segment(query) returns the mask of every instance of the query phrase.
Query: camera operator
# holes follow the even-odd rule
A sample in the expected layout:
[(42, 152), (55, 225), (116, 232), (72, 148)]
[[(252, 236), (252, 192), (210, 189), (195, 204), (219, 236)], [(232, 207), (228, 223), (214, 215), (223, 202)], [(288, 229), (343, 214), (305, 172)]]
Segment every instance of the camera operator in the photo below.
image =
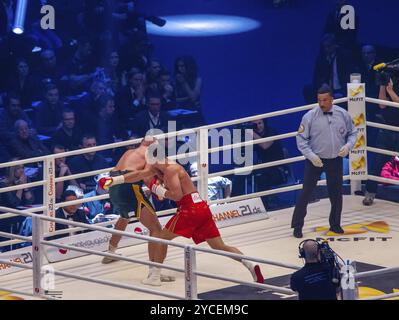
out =
[[(291, 281), (290, 285), (292, 290), (298, 292), (299, 300), (338, 300), (338, 295), (340, 291), (340, 279), (339, 272), (334, 262), (335, 254), (333, 256), (333, 260), (325, 261), (322, 257), (322, 246), (319, 242), (309, 239), (301, 242), (299, 246), (299, 251), (300, 257), (305, 259), (305, 266), (301, 269), (295, 272), (291, 277)], [(327, 247), (330, 253), (333, 253), (327, 243)]]
[[(378, 81), (380, 85), (379, 95), (379, 99), (399, 103), (399, 67), (389, 72), (384, 72), (384, 71), (377, 75)], [(393, 151), (399, 151), (399, 132), (388, 130), (380, 129), (377, 135), (376, 144), (377, 148)], [(399, 127), (399, 109), (394, 107), (387, 107), (386, 105), (380, 104), (379, 106), (382, 110), (382, 114), (385, 124), (397, 127)], [(368, 206), (372, 205), (377, 192), (378, 182), (368, 180), (366, 184), (365, 198), (363, 200), (363, 205)], [(369, 169), (370, 174), (379, 176), (383, 165), (390, 160), (390, 156), (376, 154)]]

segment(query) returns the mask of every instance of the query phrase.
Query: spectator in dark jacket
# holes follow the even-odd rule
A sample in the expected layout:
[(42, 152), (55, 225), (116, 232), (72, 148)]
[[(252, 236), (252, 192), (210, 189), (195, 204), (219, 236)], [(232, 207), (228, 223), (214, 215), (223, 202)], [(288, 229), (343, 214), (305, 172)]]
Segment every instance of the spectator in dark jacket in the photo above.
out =
[(36, 79), (32, 76), (28, 62), (24, 59), (18, 59), (16, 65), (16, 72), (12, 74), (8, 84), (8, 91), (17, 93), (21, 98), (21, 103), (23, 108), (30, 108), (33, 101), (38, 99), (39, 86)]
[(334, 98), (340, 98), (346, 95), (346, 85), (350, 78), (350, 73), (356, 72), (359, 70), (355, 66), (352, 55), (343, 48), (338, 45), (335, 36), (332, 34), (325, 34), (322, 38), (320, 50), (315, 66), (312, 84), (304, 88), (304, 95), (307, 102), (309, 103), (313, 102), (315, 96), (318, 88), (325, 84), (329, 85), (333, 90)]
[(62, 111), (66, 105), (60, 100), (60, 96), (58, 88), (54, 84), (50, 84), (46, 86), (45, 91), (44, 101), (41, 102), (36, 111), (36, 119), (35, 123), (37, 131), (42, 134), (47, 135), (52, 134), (61, 127), (62, 115)]
[(169, 118), (167, 113), (161, 110), (161, 106), (162, 102), (161, 97), (158, 93), (150, 93), (147, 97), (147, 110), (139, 113), (136, 118), (134, 123), (134, 127), (131, 128), (133, 133), (137, 134), (139, 137), (143, 137), (147, 134), (149, 130), (162, 130), (163, 132), (167, 132), (168, 122)]
[(0, 138), (0, 163), (4, 163), (9, 161), (11, 157), (9, 153), (7, 148), (6, 147), (4, 142), (3, 139)]
[[(81, 223), (90, 224), (90, 222), (83, 210), (78, 208), (80, 208), (80, 204), (72, 205), (60, 208), (56, 210), (56, 218), (68, 220)], [(74, 201), (78, 199), (78, 198), (75, 192), (71, 190), (64, 191), (62, 198), (62, 202)], [(55, 223), (55, 231), (71, 228), (74, 227), (65, 224)], [(71, 234), (66, 234), (58, 236), (52, 237), (52, 239), (60, 238), (62, 237), (74, 235), (76, 233), (69, 233)], [(82, 232), (76, 232), (77, 234)]]
[(103, 95), (98, 102), (98, 108), (99, 108), (97, 121), (96, 122), (97, 127), (96, 132), (97, 143), (100, 145), (107, 144), (122, 140), (122, 139), (127, 140), (128, 136), (122, 125), (119, 121), (115, 113), (115, 103), (113, 97), (109, 95)]
[(105, 82), (101, 80), (95, 80), (91, 85), (89, 93), (85, 95), (82, 99), (76, 101), (71, 104), (71, 108), (76, 111), (77, 125), (81, 128), (85, 128), (85, 132), (95, 132), (96, 128), (95, 120), (93, 122), (93, 115), (98, 114), (98, 108), (99, 100), (107, 91), (107, 86)]
[(314, 74), (313, 87), (318, 88), (327, 83), (334, 91), (334, 98), (338, 98), (346, 95), (346, 84), (350, 79), (350, 73), (354, 71), (353, 67), (354, 67), (353, 61), (351, 55), (337, 44), (335, 36), (331, 34), (327, 34), (323, 36), (321, 44), (321, 52), (317, 60)]
[(26, 112), (22, 108), (21, 104), (21, 100), (19, 96), (13, 93), (9, 93), (4, 100), (5, 104), (5, 108), (2, 110), (0, 110), (0, 136), (8, 146), (10, 141), (15, 133), (15, 122), (18, 120), (22, 120), (26, 121), (31, 126), (31, 122)]
[(64, 71), (60, 64), (57, 63), (57, 59), (56, 54), (53, 50), (49, 49), (45, 49), (47, 50), (43, 50), (40, 56), (41, 61), (39, 69), (35, 75), (36, 80), (37, 79), (41, 89), (43, 89), (45, 85), (51, 83), (55, 84), (59, 88), (67, 88), (67, 77), (64, 76)]
[[(95, 152), (91, 152), (89, 153), (83, 154), (72, 158), (70, 161), (70, 167), (72, 174), (76, 174), (86, 172), (102, 169), (109, 167), (108, 163), (103, 156)], [(92, 177), (87, 177), (85, 178), (77, 179), (78, 183), (85, 193), (91, 191), (95, 189), (96, 185)], [(95, 136), (89, 134), (83, 136), (81, 148), (88, 148), (95, 147), (97, 144)]]
[(145, 96), (146, 87), (144, 75), (140, 70), (134, 69), (128, 73), (128, 79), (129, 85), (121, 89), (117, 96), (117, 104), (119, 108), (118, 111), (121, 119), (128, 125), (135, 118), (137, 114), (145, 109), (145, 103), (146, 105)]
[(19, 157), (23, 159), (43, 156), (50, 153), (48, 149), (43, 144), (36, 135), (33, 134), (32, 130), (30, 130), (27, 122), (23, 120), (17, 120), (15, 124), (15, 128), (16, 134), (15, 138), (13, 139), (11, 145), (14, 151), (15, 156)]
[(53, 145), (57, 144), (65, 147), (67, 151), (75, 150), (79, 148), (80, 143), (83, 136), (82, 131), (76, 126), (76, 122), (75, 113), (72, 109), (65, 108), (62, 113), (62, 126), (53, 134), (52, 141)]

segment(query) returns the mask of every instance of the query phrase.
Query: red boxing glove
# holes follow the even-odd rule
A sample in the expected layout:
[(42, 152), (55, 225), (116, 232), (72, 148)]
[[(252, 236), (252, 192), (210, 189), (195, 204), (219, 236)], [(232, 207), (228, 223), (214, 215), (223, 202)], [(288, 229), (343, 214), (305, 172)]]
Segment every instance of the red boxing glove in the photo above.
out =
[(103, 177), (98, 181), (98, 185), (101, 189), (106, 190), (110, 189), (109, 188), (113, 183), (113, 178), (111, 177), (105, 178), (107, 177)]
[(159, 177), (155, 176), (154, 177), (149, 184), (150, 185), (147, 185), (150, 190), (155, 196), (158, 201), (163, 201), (164, 199), (164, 198), (157, 195), (156, 190), (159, 184), (156, 182), (158, 182), (158, 178)]
[(99, 187), (103, 189), (104, 190), (109, 190), (109, 189), (111, 186), (120, 184), (124, 183), (124, 176), (122, 175), (118, 175), (120, 176), (110, 177), (105, 177), (101, 178), (98, 182)]

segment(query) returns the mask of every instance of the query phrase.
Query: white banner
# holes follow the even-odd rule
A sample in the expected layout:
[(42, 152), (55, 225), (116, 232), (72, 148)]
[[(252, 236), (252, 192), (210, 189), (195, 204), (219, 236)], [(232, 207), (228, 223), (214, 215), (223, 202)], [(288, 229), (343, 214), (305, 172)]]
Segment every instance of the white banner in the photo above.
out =
[[(10, 262), (18, 263), (23, 264), (32, 265), (32, 250), (31, 246), (19, 249), (0, 254), (0, 259), (2, 260), (6, 260)], [(25, 269), (20, 268), (1, 263), (0, 264), (0, 275), (3, 275), (12, 273), (25, 270)]]
[(251, 199), (229, 203), (216, 205), (210, 207), (213, 215), (214, 220), (219, 228), (246, 223), (250, 222), (269, 218), (261, 198), (255, 198)]
[[(269, 217), (260, 198), (255, 198), (246, 200), (229, 203), (209, 206), (216, 224), (219, 228), (265, 219)], [(108, 246), (111, 234), (105, 232), (93, 231), (55, 240), (52, 242), (88, 249), (95, 250), (103, 252), (108, 250)], [(50, 262), (57, 262), (87, 255), (86, 253), (71, 250), (48, 246), (44, 246), (46, 258)], [(24, 261), (31, 262), (31, 246), (24, 249), (20, 249), (2, 255), (2, 259), (14, 259), (14, 261)], [(149, 231), (141, 223), (137, 222), (128, 225), (126, 232), (133, 233), (140, 235), (149, 235)], [(122, 237), (118, 247), (126, 247), (144, 243), (145, 241), (138, 239)], [(1, 266), (0, 275), (3, 274), (18, 271), (15, 267)], [(163, 228), (171, 216), (164, 216), (159, 219)]]
[[(69, 245), (92, 250), (101, 251), (103, 252), (108, 250), (109, 242), (112, 235), (109, 233), (98, 231), (93, 231), (85, 233), (71, 236), (51, 241), (56, 243)], [(87, 255), (87, 253), (75, 251), (74, 250), (58, 248), (57, 247), (45, 246), (45, 253), (49, 262), (56, 262)], [(141, 235), (147, 235), (147, 230), (141, 223), (137, 222), (131, 224), (126, 228), (126, 232), (135, 233)], [(137, 239), (125, 237), (122, 237), (118, 247), (125, 247), (143, 243), (144, 241)]]
[(367, 179), (368, 172), (367, 169), (367, 150), (366, 117), (365, 85), (356, 83), (348, 83), (348, 111), (352, 118), (352, 120), (358, 131), (357, 141), (353, 149), (350, 153), (349, 161), (350, 163), (349, 168), (351, 180), (363, 180)]

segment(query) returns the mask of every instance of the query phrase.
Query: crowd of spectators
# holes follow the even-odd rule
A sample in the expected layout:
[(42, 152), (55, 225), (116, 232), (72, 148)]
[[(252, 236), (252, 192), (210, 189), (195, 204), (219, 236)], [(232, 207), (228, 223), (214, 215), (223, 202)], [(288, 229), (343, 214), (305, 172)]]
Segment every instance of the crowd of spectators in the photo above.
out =
[[(200, 100), (202, 82), (195, 59), (188, 55), (183, 55), (172, 61), (161, 61), (153, 56), (153, 47), (148, 38), (145, 25), (148, 14), (140, 11), (138, 0), (95, 0), (73, 1), (50, 0), (46, 2), (54, 7), (57, 14), (57, 26), (55, 30), (41, 30), (40, 25), (40, 11), (41, 1), (29, 1), (24, 31), (21, 35), (14, 34), (12, 30), (17, 0), (0, 0), (0, 68), (2, 72), (0, 79), (0, 162), (4, 162), (42, 156), (96, 146), (145, 136), (151, 130), (168, 131), (168, 121), (175, 121), (176, 130), (205, 124)], [(126, 148), (115, 149), (56, 159), (55, 164), (55, 177), (60, 177), (113, 167)], [(0, 187), (8, 187), (43, 180), (43, 168), (40, 162), (0, 169)], [(73, 192), (89, 197), (100, 194), (96, 181), (93, 177), (56, 182), (56, 202), (73, 199)], [(58, 217), (81, 217), (83, 213), (90, 223), (104, 221), (109, 214), (114, 214), (112, 207), (108, 202), (93, 202), (80, 207), (73, 206), (57, 210)], [(43, 203), (43, 187), (34, 187), (0, 194), (0, 204), (13, 208), (23, 208)], [(153, 203), (158, 209), (171, 208), (170, 203)], [(30, 230), (28, 221), (21, 229)], [(165, 63), (172, 65), (169, 70)]]
[[(29, 3), (24, 33), (18, 36), (11, 31), (17, 2), (13, 0), (0, 0), (0, 66), (2, 73), (0, 80), (0, 162), (6, 162), (15, 159), (23, 159), (91, 147), (145, 136), (149, 130), (157, 129), (167, 132), (169, 121), (176, 121), (177, 129), (202, 125), (203, 119), (200, 100), (202, 80), (199, 76), (196, 62), (192, 56), (177, 57), (172, 71), (152, 55), (152, 46), (146, 34), (145, 16), (137, 7), (138, 1), (112, 0), (87, 0), (77, 3), (62, 1), (46, 1), (58, 11), (56, 30), (41, 30), (39, 26), (40, 12), (40, 1), (33, 1)], [(60, 177), (88, 171), (112, 167), (125, 149), (115, 149), (56, 160), (56, 176)], [(34, 164), (25, 169), (27, 176), (17, 173), (25, 168), (16, 167), (9, 171), (0, 170), (1, 184), (9, 186), (26, 181), (39, 181), (43, 176), (41, 163)], [(33, 189), (31, 193), (11, 192), (0, 196), (7, 204), (13, 208), (42, 201), (41, 191)], [(59, 182), (56, 186), (56, 195), (58, 202), (69, 185), (79, 186), (86, 194), (96, 189), (93, 177), (69, 181)]]

